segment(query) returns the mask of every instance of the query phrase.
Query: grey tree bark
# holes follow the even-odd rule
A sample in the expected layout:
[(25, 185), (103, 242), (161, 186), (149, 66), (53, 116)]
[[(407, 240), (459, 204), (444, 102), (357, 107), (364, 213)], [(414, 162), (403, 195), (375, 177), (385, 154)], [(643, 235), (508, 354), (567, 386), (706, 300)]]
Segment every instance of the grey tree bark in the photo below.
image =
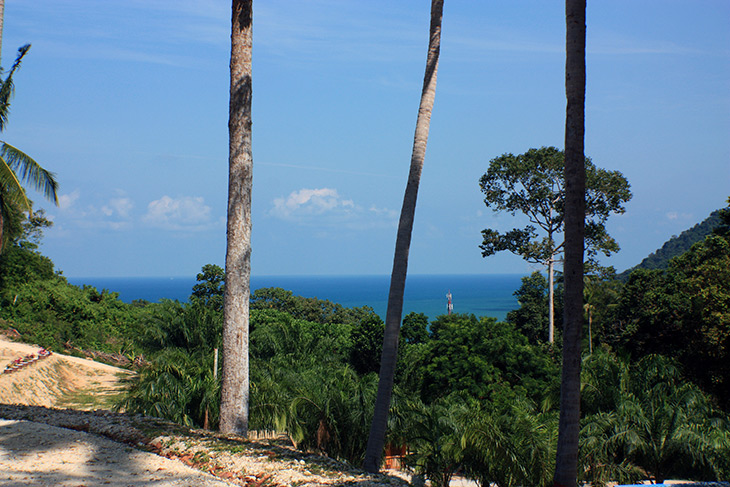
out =
[(577, 483), (577, 468), (580, 410), (581, 336), (583, 321), (583, 274), (585, 207), (585, 158), (584, 153), (586, 65), (585, 58), (586, 36), (586, 0), (566, 0), (566, 95), (567, 101), (565, 135), (565, 173), (566, 195), (565, 203), (564, 324), (559, 431), (554, 479), (554, 486), (575, 487)]
[(410, 169), (398, 226), (386, 315), (384, 340), (380, 366), (378, 391), (363, 466), (365, 470), (375, 473), (379, 470), (383, 453), (388, 414), (392, 393), (397, 356), (405, 283), (407, 274), (408, 260), (419, 185), (424, 161), (435, 94), (440, 47), (443, 0), (432, 0), (429, 43), (426, 67), (414, 139)]
[(246, 436), (248, 432), (249, 394), (249, 359), (248, 352), (251, 234), (251, 207), (252, 173), (253, 168), (251, 127), (252, 69), (252, 0), (232, 0), (229, 124), (229, 175), (227, 227), (226, 278), (222, 348), (223, 353), (222, 384), (219, 427), (221, 432)]

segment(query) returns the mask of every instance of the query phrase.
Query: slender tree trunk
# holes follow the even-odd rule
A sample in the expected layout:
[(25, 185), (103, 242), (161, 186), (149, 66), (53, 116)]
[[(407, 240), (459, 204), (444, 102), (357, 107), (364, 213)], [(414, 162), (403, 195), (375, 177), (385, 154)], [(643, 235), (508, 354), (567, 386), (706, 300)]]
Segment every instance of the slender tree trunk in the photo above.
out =
[(249, 392), (249, 372), (248, 349), (251, 241), (251, 198), (253, 165), (251, 144), (252, 48), (252, 0), (232, 0), (232, 31), (231, 38), (229, 128), (229, 179), (227, 225), (226, 278), (224, 310), (222, 386), (220, 412), (220, 432), (245, 436), (248, 432)]
[[(214, 358), (213, 373), (214, 383), (217, 378), (218, 360), (218, 351), (217, 347), (214, 351)], [(204, 417), (204, 422), (203, 429), (208, 430), (209, 428), (209, 408), (210, 407), (206, 406)]]
[(414, 139), (410, 169), (403, 202), (397, 234), (386, 316), (385, 330), (379, 377), (379, 384), (364, 462), (364, 469), (370, 472), (377, 472), (380, 466), (384, 447), (388, 413), (391, 400), (397, 356), (399, 336), (409, 252), (419, 184), (425, 155), (435, 94), (440, 46), (443, 0), (432, 0), (430, 28), (430, 37), (426, 67)]
[(589, 354), (593, 355), (592, 354), (592, 307), (588, 307), (588, 320), (589, 342)]
[(554, 344), (554, 256), (551, 257), (548, 263), (549, 283), (549, 335), (548, 340), (550, 344)]
[(567, 100), (565, 138), (565, 167), (566, 201), (565, 215), (564, 312), (563, 356), (562, 368), (559, 431), (554, 479), (554, 486), (573, 487), (577, 486), (577, 469), (580, 409), (581, 333), (583, 322), (583, 272), (585, 205), (585, 167), (584, 144), (585, 120), (585, 84), (586, 0), (566, 0), (566, 96)]
[[(548, 237), (551, 254), (548, 263), (549, 285), (549, 302), (548, 304), (549, 308), (548, 339), (549, 344), (554, 344), (554, 275), (555, 253), (554, 247), (555, 247), (552, 230), (549, 230)], [(553, 206), (556, 200), (550, 200), (549, 207), (550, 228), (552, 228), (552, 216)]]

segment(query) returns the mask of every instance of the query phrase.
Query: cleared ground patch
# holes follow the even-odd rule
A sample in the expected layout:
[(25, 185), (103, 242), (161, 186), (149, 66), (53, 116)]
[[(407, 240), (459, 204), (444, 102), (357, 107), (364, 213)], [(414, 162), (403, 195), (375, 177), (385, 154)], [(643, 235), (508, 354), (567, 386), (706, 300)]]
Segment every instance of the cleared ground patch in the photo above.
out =
[[(54, 353), (49, 357), (34, 362), (15, 372), (0, 375), (0, 403), (9, 404), (81, 409), (82, 410), (109, 409), (120, 392), (120, 379), (133, 372), (119, 368), (85, 359)], [(10, 341), (0, 338), (0, 369), (17, 358), (33, 353), (37, 353), (40, 347)]]

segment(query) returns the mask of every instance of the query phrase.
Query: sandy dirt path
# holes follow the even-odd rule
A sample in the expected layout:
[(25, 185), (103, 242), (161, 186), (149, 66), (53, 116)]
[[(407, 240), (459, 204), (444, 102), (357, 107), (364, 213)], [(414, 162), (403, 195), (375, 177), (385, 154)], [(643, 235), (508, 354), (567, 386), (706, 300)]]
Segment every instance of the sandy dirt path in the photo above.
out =
[[(73, 407), (77, 409), (90, 409), (103, 404), (105, 399), (118, 389), (120, 377), (131, 373), (126, 370), (85, 359), (54, 353), (50, 356), (36, 361), (15, 372), (0, 374), (0, 403), (8, 404), (33, 405), (51, 407)], [(31, 354), (37, 354), (40, 347), (6, 340), (0, 337), (0, 370), (15, 359)], [(79, 404), (78, 401), (86, 395), (87, 404)]]
[(95, 435), (26, 421), (0, 420), (0, 487), (27, 486), (89, 487), (96, 486), (125, 487), (151, 486), (158, 487), (228, 487), (232, 484), (169, 459), (150, 453), (140, 451)]
[[(29, 486), (91, 487), (96, 486), (127, 487), (137, 486), (176, 487), (190, 486), (219, 487), (233, 485), (173, 460), (151, 453), (141, 451), (96, 435), (29, 421), (0, 419), (0, 487)], [(73, 407), (77, 409), (93, 409), (118, 389), (120, 377), (130, 373), (126, 370), (85, 359), (55, 353), (48, 357), (37, 361), (16, 372), (0, 375), (0, 404), (54, 407)], [(6, 340), (0, 337), (0, 370), (13, 360), (32, 353), (36, 355), (40, 347)], [(84, 404), (75, 403), (81, 396), (92, 399)]]

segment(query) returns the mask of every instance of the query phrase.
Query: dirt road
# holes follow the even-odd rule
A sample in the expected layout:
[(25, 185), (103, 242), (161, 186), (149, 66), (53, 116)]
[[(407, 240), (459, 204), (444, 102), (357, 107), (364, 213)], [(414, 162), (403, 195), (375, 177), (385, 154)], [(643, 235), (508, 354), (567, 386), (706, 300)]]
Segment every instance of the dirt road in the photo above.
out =
[(150, 453), (140, 451), (123, 444), (114, 442), (92, 434), (26, 421), (0, 420), (0, 487), (20, 486), (89, 487), (95, 486), (126, 487), (152, 486), (157, 487), (230, 487), (231, 484), (172, 460)]
[[(0, 486), (36, 486), (87, 487), (96, 486), (129, 487), (135, 486), (178, 487), (196, 486), (213, 487), (228, 486), (232, 484), (173, 460), (151, 453), (141, 451), (96, 435), (29, 421), (0, 419)], [(0, 404), (91, 409), (106, 405), (119, 388), (119, 378), (130, 373), (126, 370), (84, 359), (54, 353), (15, 372), (0, 375)], [(13, 360), (32, 353), (37, 354), (39, 347), (0, 339), (0, 370)]]
[[(76, 409), (92, 409), (109, 406), (110, 399), (118, 390), (120, 378), (131, 373), (127, 370), (88, 360), (55, 353), (48, 357), (37, 361), (15, 372), (7, 374), (0, 374), (0, 404), (34, 405), (50, 407), (72, 407)], [(31, 354), (37, 354), (39, 347), (7, 340), (0, 338), (0, 370), (15, 359)]]

